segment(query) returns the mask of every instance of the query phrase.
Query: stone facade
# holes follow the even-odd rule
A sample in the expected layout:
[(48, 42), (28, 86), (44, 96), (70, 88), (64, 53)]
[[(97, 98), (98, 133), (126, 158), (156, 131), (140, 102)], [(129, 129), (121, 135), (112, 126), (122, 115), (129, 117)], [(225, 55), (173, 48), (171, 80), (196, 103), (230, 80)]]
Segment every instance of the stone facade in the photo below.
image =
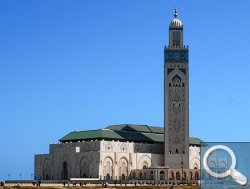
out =
[(200, 146), (198, 146), (190, 145), (189, 150), (189, 168), (192, 169), (200, 169)]
[(35, 155), (35, 178), (40, 179), (58, 179), (62, 180), (71, 178), (72, 177), (98, 177), (99, 173), (99, 167), (98, 167), (100, 160), (100, 141), (92, 141), (88, 142), (72, 143), (50, 144), (50, 153), (45, 155)]
[(164, 117), (165, 139), (165, 166), (172, 168), (182, 168), (189, 169), (189, 71), (188, 52), (188, 48), (183, 45), (183, 26), (181, 21), (177, 17), (177, 12), (175, 12), (175, 16), (174, 20), (170, 23), (169, 30), (169, 43), (167, 47), (165, 47), (164, 52), (165, 57), (164, 64)]
[[(76, 142), (70, 143), (50, 144), (50, 154), (38, 155), (35, 156), (35, 178), (38, 179), (66, 180), (72, 178), (95, 178), (108, 180), (112, 180), (139, 179), (163, 179), (162, 173), (164, 172), (164, 178), (168, 178), (172, 177), (171, 171), (178, 176), (178, 169), (172, 169), (170, 170), (164, 166), (164, 144), (154, 143), (156, 144), (130, 142), (110, 141), (103, 140), (97, 141)], [(184, 171), (186, 175), (190, 177), (191, 172), (194, 177), (196, 169), (199, 169), (199, 154), (200, 146), (190, 146), (190, 157), (189, 161), (190, 168), (195, 171)]]

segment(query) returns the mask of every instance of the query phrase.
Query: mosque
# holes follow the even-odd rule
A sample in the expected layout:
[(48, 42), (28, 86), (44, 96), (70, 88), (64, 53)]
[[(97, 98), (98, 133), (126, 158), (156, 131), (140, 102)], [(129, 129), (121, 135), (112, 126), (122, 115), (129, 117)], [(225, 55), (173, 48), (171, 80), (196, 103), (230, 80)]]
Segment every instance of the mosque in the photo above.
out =
[(83, 131), (75, 131), (68, 134), (60, 139), (58, 144), (51, 144), (49, 148), (49, 154), (43, 154), (35, 155), (35, 179), (48, 180), (68, 180), (71, 178), (84, 178), (106, 180), (129, 180), (133, 179), (140, 180), (199, 180), (200, 158), (200, 145), (202, 141), (198, 138), (189, 136), (189, 60), (188, 56), (189, 48), (183, 44), (183, 25), (178, 16), (177, 10), (175, 10), (174, 17), (169, 26), (169, 44), (164, 47), (164, 128), (155, 126), (128, 124), (111, 125), (102, 129)]

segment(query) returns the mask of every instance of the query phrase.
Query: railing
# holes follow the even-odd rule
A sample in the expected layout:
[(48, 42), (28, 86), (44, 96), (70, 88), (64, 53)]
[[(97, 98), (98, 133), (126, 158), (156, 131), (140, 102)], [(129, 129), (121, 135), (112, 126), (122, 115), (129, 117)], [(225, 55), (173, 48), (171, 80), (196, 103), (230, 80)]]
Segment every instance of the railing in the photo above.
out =
[[(100, 184), (105, 181), (106, 182), (110, 183), (108, 184), (121, 185), (128, 185), (126, 184), (135, 185), (184, 185), (195, 185), (199, 183), (199, 181), (195, 180), (87, 180), (83, 179), (85, 180), (41, 180), (41, 185), (44, 184), (49, 184), (54, 185), (52, 184), (70, 185), (72, 186), (73, 184), (78, 185), (83, 184), (81, 185), (94, 184)], [(30, 184), (32, 185), (34, 183), (34, 180), (7, 180), (6, 179), (5, 184)], [(37, 179), (35, 182), (37, 183), (38, 181)]]

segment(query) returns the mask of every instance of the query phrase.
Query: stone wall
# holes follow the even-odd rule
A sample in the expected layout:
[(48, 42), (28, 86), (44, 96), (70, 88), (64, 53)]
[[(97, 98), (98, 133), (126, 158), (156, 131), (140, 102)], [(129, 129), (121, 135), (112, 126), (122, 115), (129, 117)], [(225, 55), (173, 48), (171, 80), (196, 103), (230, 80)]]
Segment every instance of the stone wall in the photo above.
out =
[(194, 146), (190, 146), (189, 149), (189, 165), (190, 169), (200, 169), (200, 147)]
[[(109, 141), (102, 140), (100, 141), (93, 141), (53, 144), (50, 145), (50, 154), (36, 155), (35, 158), (35, 178), (45, 180), (57, 180), (73, 178), (88, 178), (111, 179), (123, 180), (126, 179), (131, 178), (131, 170), (143, 170), (143, 175), (147, 168), (164, 166), (164, 152), (163, 154), (164, 144), (159, 144), (137, 143), (131, 142)], [(190, 146), (190, 157), (189, 161), (190, 169), (199, 169), (199, 154), (200, 148), (196, 146)], [(140, 178), (138, 174), (136, 178)]]
[(35, 178), (38, 179), (48, 180), (49, 179), (64, 179), (84, 177), (87, 178), (94, 178), (98, 177), (98, 171), (100, 159), (100, 152), (97, 150), (100, 149), (100, 141), (92, 141), (88, 142), (67, 143), (55, 144), (50, 144), (50, 154), (38, 155), (35, 156)]

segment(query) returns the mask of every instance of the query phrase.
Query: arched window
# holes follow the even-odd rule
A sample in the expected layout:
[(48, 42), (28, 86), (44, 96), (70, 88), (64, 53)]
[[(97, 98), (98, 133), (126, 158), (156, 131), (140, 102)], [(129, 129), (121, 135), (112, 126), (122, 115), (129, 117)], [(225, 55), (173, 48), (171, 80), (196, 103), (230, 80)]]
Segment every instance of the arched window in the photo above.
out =
[(62, 172), (62, 180), (67, 180), (68, 178), (68, 166), (66, 161), (64, 161), (62, 167), (63, 167)]
[(103, 164), (104, 176), (106, 176), (106, 179), (112, 179), (113, 177), (113, 162), (111, 158), (110, 157), (106, 157), (104, 160)]
[(123, 159), (122, 157), (119, 161), (119, 178), (123, 180), (127, 179), (128, 173), (128, 163), (127, 159), (123, 157)]
[(165, 180), (165, 175), (164, 171), (160, 171), (160, 180)]
[(173, 42), (173, 46), (176, 46), (176, 43), (174, 39)]
[(183, 180), (186, 180), (187, 179), (187, 175), (186, 172), (183, 172)]
[(153, 180), (154, 178), (154, 172), (152, 171), (150, 171), (150, 180)]
[(176, 172), (176, 180), (180, 180), (181, 179), (180, 176), (180, 172)]
[(148, 164), (145, 160), (143, 163), (143, 169), (144, 169), (148, 168)]
[(134, 171), (132, 174), (132, 179), (136, 179), (136, 173)]
[(181, 78), (177, 73), (172, 79), (172, 81), (173, 85), (178, 86), (181, 82)]
[(175, 179), (174, 174), (174, 172), (171, 172), (171, 178), (169, 179), (174, 180)]
[(51, 171), (51, 164), (49, 159), (45, 159), (43, 163), (43, 179), (45, 180), (49, 180), (50, 179)]
[(178, 47), (180, 44), (180, 31), (174, 31), (173, 34), (173, 45), (174, 47)]
[(124, 174), (122, 174), (121, 179), (121, 180), (125, 180), (126, 178)]
[(193, 174), (194, 173), (190, 172), (190, 180), (193, 180)]
[(109, 172), (106, 176), (106, 180), (110, 180), (110, 177), (111, 179)]
[(89, 176), (89, 160), (85, 157), (83, 157), (80, 162), (80, 177), (83, 178), (88, 178)]
[(143, 179), (143, 175), (141, 171), (139, 174), (139, 179)]
[(199, 174), (196, 170), (195, 175), (195, 180), (199, 180)]
[(194, 169), (198, 169), (198, 166), (196, 162), (194, 165)]

